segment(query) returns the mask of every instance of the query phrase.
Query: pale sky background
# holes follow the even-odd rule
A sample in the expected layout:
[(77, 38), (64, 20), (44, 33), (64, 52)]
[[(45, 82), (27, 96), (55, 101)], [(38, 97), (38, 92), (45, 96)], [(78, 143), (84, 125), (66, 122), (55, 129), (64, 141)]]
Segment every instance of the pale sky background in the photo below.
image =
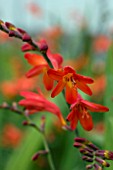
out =
[[(85, 15), (88, 21), (90, 28), (91, 26), (95, 31), (99, 24), (99, 12), (103, 10), (106, 6), (106, 9), (109, 13), (110, 18), (107, 24), (107, 26), (113, 25), (113, 0), (0, 0), (0, 19), (11, 22), (15, 25), (19, 27), (21, 27), (28, 30), (28, 31), (44, 29), (48, 27), (52, 26), (58, 23), (60, 23), (67, 31), (71, 31), (75, 29), (76, 25), (75, 21), (71, 19), (71, 13), (74, 11), (78, 12), (81, 15)], [(42, 8), (43, 14), (43, 15), (39, 17), (35, 17), (30, 13), (26, 7), (27, 3), (28, 4), (32, 2), (34, 2)]]

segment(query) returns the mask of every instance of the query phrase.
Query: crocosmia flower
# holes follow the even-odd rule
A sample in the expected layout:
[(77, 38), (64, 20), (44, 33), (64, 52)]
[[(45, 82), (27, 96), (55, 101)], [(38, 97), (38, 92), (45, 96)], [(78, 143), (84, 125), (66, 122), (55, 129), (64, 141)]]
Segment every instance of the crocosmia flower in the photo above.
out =
[(49, 66), (45, 59), (44, 60), (43, 56), (36, 54), (27, 53), (26, 52), (25, 57), (28, 61), (33, 67), (33, 68), (29, 70), (26, 74), (27, 78), (33, 77), (42, 73), (43, 73), (43, 82), (45, 86), (45, 87), (47, 90), (51, 90), (53, 86), (53, 80), (48, 76), (47, 71), (49, 68)]
[[(53, 83), (54, 81), (50, 76), (49, 77), (47, 72), (50, 67), (49, 66), (45, 59), (43, 58), (44, 57), (38, 54), (27, 53), (26, 52), (25, 57), (28, 61), (29, 63), (30, 64), (34, 67), (28, 71), (26, 75), (28, 78), (33, 77), (42, 73), (43, 73), (43, 82), (45, 86), (45, 87), (47, 90), (51, 90), (53, 87)], [(62, 61), (62, 56), (59, 54), (52, 54), (49, 49), (47, 52), (48, 57), (50, 60), (54, 68), (57, 69), (60, 67), (61, 67), (62, 62), (63, 60)]]
[(52, 69), (49, 69), (48, 71), (48, 75), (54, 80), (58, 81), (58, 83), (54, 90), (53, 91), (51, 95), (51, 97), (54, 97), (60, 93), (64, 88), (65, 86), (66, 90), (65, 94), (66, 96), (66, 101), (70, 104), (74, 103), (75, 99), (76, 101), (77, 93), (77, 88), (78, 88), (84, 92), (89, 95), (92, 95), (92, 90), (91, 92), (90, 88), (86, 85), (89, 84), (93, 83), (93, 79), (89, 77), (83, 76), (79, 74), (77, 74), (73, 68), (69, 66), (65, 66), (67, 67), (63, 67), (65, 68), (61, 70), (61, 69), (56, 70)]
[(81, 124), (84, 129), (88, 131), (92, 130), (93, 126), (93, 123), (92, 118), (89, 112), (89, 111), (94, 112), (106, 112), (110, 110), (106, 107), (99, 104), (96, 104), (83, 99), (78, 93), (78, 96), (76, 102), (71, 105), (71, 111), (67, 117), (67, 120), (70, 121), (70, 125), (72, 130), (74, 130), (76, 127), (79, 120)]
[(19, 94), (24, 97), (26, 98), (24, 99), (22, 99), (19, 103), (19, 105), (24, 106), (26, 110), (27, 109), (28, 109), (30, 114), (32, 114), (36, 112), (43, 111), (47, 111), (52, 113), (57, 116), (62, 124), (62, 125), (66, 125), (66, 123), (64, 119), (58, 106), (54, 104), (54, 103), (47, 100), (41, 92), (39, 88), (38, 90), (38, 94), (33, 92), (25, 91), (23, 91)]

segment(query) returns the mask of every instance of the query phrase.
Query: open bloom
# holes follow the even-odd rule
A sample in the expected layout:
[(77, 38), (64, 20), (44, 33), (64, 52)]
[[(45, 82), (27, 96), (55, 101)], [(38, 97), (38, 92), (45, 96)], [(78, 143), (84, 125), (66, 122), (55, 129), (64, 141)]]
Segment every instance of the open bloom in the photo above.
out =
[(70, 104), (74, 103), (76, 99), (77, 95), (77, 88), (78, 88), (84, 92), (89, 95), (92, 95), (92, 90), (91, 92), (90, 88), (86, 85), (89, 84), (93, 83), (93, 79), (92, 79), (89, 77), (83, 76), (79, 74), (77, 74), (73, 68), (69, 66), (65, 66), (63, 70), (57, 70), (57, 71), (53, 69), (49, 69), (48, 71), (48, 75), (53, 79), (57, 81), (58, 81), (58, 83), (54, 90), (53, 91), (51, 95), (51, 97), (54, 97), (60, 93), (64, 88), (65, 86), (66, 88), (66, 94), (65, 92), (66, 97), (66, 101)]
[[(25, 57), (28, 61), (33, 67), (33, 68), (29, 70), (26, 74), (27, 77), (29, 78), (40, 74), (43, 73), (43, 82), (45, 86), (45, 87), (47, 90), (51, 90), (53, 88), (53, 84), (54, 80), (48, 76), (47, 72), (50, 67), (49, 66), (45, 59), (43, 58), (44, 57), (38, 54), (27, 53), (26, 52)], [(47, 52), (48, 57), (50, 60), (54, 68), (57, 69), (61, 66), (62, 60), (63, 62), (61, 55), (59, 54), (52, 54), (49, 49)]]
[(62, 115), (58, 106), (51, 102), (47, 100), (41, 92), (39, 88), (38, 90), (38, 94), (37, 94), (33, 92), (26, 91), (22, 91), (20, 94), (20, 95), (26, 98), (24, 100), (23, 98), (20, 102), (19, 100), (19, 105), (23, 106), (27, 109), (29, 110), (30, 114), (32, 114), (39, 111), (46, 111), (50, 112), (54, 114), (59, 118), (61, 123), (63, 124), (61, 125), (66, 125), (66, 123)]
[(67, 117), (67, 120), (70, 121), (70, 124), (73, 131), (76, 127), (79, 120), (82, 126), (85, 130), (90, 131), (93, 127), (93, 123), (92, 118), (89, 112), (89, 111), (94, 112), (106, 112), (110, 110), (106, 107), (99, 104), (96, 104), (83, 99), (78, 93), (78, 96), (76, 102), (71, 105), (71, 111)]

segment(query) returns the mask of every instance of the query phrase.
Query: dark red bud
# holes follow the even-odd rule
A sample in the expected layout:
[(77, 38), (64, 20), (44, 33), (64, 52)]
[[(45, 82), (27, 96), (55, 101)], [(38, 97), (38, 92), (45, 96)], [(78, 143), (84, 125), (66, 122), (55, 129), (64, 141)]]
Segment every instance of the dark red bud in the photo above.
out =
[(11, 30), (10, 32), (9, 30), (9, 37), (11, 37), (15, 36), (15, 31)]
[(16, 29), (20, 32), (18, 33), (25, 34), (26, 32), (26, 31), (20, 28), (18, 28)]
[(87, 156), (83, 156), (82, 159), (88, 162), (93, 162), (93, 158)]
[(5, 22), (5, 26), (10, 30), (16, 30), (16, 27), (12, 24), (8, 22)]
[(96, 151), (97, 150), (99, 150), (99, 148), (92, 143), (90, 142), (86, 143), (86, 145), (90, 147), (92, 149)]
[(23, 34), (22, 39), (23, 41), (27, 42), (32, 41), (31, 38), (31, 37), (28, 33), (24, 33), (26, 34)]
[(29, 125), (29, 122), (25, 120), (25, 122), (24, 120), (22, 124), (25, 125), (23, 126)]
[(93, 154), (88, 151), (84, 148), (80, 148), (80, 153), (81, 153), (87, 156), (91, 157), (95, 156)]
[(96, 157), (95, 160), (96, 161), (101, 164), (105, 167), (109, 167), (111, 165), (104, 160), (100, 158)]
[(36, 49), (32, 47), (34, 46), (29, 45), (31, 44), (25, 43), (26, 44), (22, 45), (21, 50), (24, 52), (32, 50)]
[(40, 40), (37, 44), (39, 49), (41, 50), (39, 51), (46, 52), (48, 48), (48, 46), (45, 40)]
[(88, 170), (88, 169), (92, 169), (93, 167), (92, 163), (91, 165), (87, 165), (86, 168)]
[(102, 167), (95, 163), (94, 166), (95, 170), (102, 170)]
[(83, 143), (87, 141), (85, 138), (78, 137), (74, 139), (77, 143), (78, 142)]
[(78, 142), (75, 142), (73, 146), (79, 148), (83, 146), (84, 145)]
[(39, 152), (35, 153), (33, 157), (32, 158), (33, 161), (37, 160), (40, 155), (44, 155), (48, 153), (48, 151), (44, 150), (40, 150)]

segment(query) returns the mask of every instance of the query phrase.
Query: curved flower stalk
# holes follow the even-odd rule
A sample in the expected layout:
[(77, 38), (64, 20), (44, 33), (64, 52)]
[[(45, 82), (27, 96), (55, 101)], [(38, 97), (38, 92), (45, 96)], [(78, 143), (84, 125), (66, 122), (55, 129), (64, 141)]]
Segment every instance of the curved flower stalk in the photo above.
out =
[(71, 106), (71, 111), (67, 117), (67, 120), (70, 121), (71, 127), (71, 128), (73, 131), (76, 127), (79, 120), (81, 124), (84, 129), (88, 131), (92, 130), (93, 126), (93, 123), (92, 118), (89, 112), (89, 111), (94, 112), (106, 112), (110, 110), (106, 107), (99, 104), (96, 104), (83, 99), (80, 95), (79, 93), (77, 99)]
[(76, 73), (76, 72), (73, 68), (69, 66), (65, 66), (61, 71), (61, 69), (57, 70), (51, 69), (48, 70), (48, 75), (54, 80), (58, 81), (58, 84), (57, 85), (52, 92), (51, 97), (54, 97), (60, 93), (64, 88), (65, 86), (66, 90), (65, 97), (66, 97), (66, 101), (70, 104), (74, 103), (75, 99), (76, 101), (77, 95), (77, 88), (78, 88), (84, 92), (89, 95), (92, 95), (92, 91), (90, 89), (87, 84), (89, 84), (93, 83), (93, 79), (89, 77), (84, 76)]
[(38, 90), (38, 94), (33, 92), (25, 91), (21, 92), (20, 95), (26, 98), (24, 100), (23, 98), (20, 102), (19, 100), (19, 105), (24, 106), (26, 110), (27, 109), (28, 109), (30, 114), (32, 114), (36, 112), (43, 111), (47, 111), (52, 113), (58, 117), (62, 125), (65, 126), (66, 124), (66, 123), (63, 117), (59, 108), (58, 107), (58, 106), (51, 102), (46, 99), (40, 90), (39, 88)]

